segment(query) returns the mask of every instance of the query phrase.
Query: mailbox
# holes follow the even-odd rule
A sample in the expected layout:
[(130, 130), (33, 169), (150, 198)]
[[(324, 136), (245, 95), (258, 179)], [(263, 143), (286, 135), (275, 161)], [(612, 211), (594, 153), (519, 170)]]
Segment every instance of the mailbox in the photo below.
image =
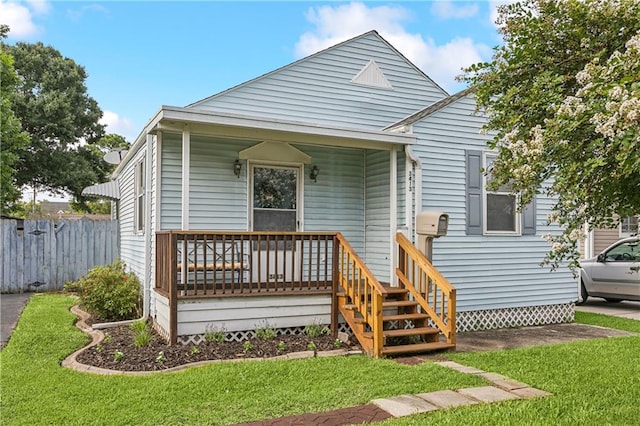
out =
[(416, 233), (421, 236), (428, 237), (436, 237), (445, 236), (447, 233), (449, 216), (445, 213), (437, 211), (425, 211), (419, 213), (416, 218)]

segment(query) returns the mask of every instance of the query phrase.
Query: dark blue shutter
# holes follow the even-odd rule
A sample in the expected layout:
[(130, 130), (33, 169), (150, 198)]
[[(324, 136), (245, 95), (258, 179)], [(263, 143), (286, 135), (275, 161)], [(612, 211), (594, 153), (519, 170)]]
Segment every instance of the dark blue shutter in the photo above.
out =
[(466, 150), (466, 231), (468, 235), (482, 235), (483, 231), (482, 217), (483, 207), (483, 203), (482, 184), (483, 180), (482, 171), (482, 151), (476, 151)]
[(536, 235), (536, 202), (535, 198), (522, 210), (522, 235)]

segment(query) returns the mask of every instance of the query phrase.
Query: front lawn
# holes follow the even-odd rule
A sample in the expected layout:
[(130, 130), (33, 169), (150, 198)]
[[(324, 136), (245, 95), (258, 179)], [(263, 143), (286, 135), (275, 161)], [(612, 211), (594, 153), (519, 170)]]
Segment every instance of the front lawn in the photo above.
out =
[[(604, 338), (558, 345), (479, 353), (451, 354), (451, 358), (460, 363), (488, 371), (496, 372), (552, 393), (551, 397), (525, 401), (512, 401), (495, 404), (480, 405), (387, 421), (388, 425), (500, 425), (640, 425), (640, 336), (627, 337)], [(576, 322), (620, 329), (640, 333), (640, 321), (588, 313), (576, 312)]]
[(31, 297), (7, 346), (0, 353), (0, 374), (1, 396), (0, 425), (26, 425), (49, 424), (80, 425), (92, 424), (115, 425), (228, 424), (309, 412), (317, 412), (367, 403), (372, 399), (403, 394), (484, 385), (484, 380), (428, 363), (411, 367), (388, 360), (376, 360), (360, 356), (298, 360), (227, 363), (187, 369), (181, 372), (140, 377), (122, 376), (98, 376), (69, 370), (59, 366), (63, 359), (88, 341), (87, 336), (74, 327), (75, 317), (68, 309), (77, 301), (69, 296), (48, 294)]

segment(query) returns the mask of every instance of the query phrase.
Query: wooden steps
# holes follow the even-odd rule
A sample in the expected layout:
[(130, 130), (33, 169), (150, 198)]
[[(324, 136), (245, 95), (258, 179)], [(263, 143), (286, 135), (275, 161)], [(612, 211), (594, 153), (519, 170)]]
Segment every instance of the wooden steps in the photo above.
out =
[[(409, 292), (406, 288), (390, 287), (385, 287), (386, 293), (382, 304), (383, 314), (382, 318), (383, 326), (382, 337), (383, 341), (382, 356), (395, 356), (436, 351), (455, 348), (455, 345), (440, 341), (441, 335), (438, 329), (427, 326), (428, 315), (420, 311), (418, 303), (409, 299)], [(358, 310), (358, 306), (362, 306), (363, 299), (353, 301), (343, 290), (337, 293), (339, 311), (348, 323), (365, 352), (371, 353), (374, 346), (374, 339), (373, 332), (366, 324), (363, 316)]]

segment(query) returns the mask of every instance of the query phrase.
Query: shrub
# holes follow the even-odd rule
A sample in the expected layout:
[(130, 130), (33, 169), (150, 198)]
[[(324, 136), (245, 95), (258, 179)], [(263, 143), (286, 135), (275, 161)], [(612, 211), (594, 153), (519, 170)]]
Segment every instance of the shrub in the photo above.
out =
[(305, 327), (304, 331), (307, 336), (311, 338), (316, 338), (322, 335), (327, 335), (330, 333), (330, 329), (327, 327), (322, 325), (317, 322), (314, 321), (314, 323), (306, 326)]
[(226, 331), (225, 326), (219, 327), (212, 325), (208, 325), (205, 330), (204, 337), (205, 341), (212, 343), (224, 343), (226, 336)]
[(79, 295), (81, 304), (92, 314), (101, 320), (116, 321), (136, 318), (139, 314), (139, 310), (141, 302), (140, 283), (135, 274), (126, 272), (123, 264), (119, 260), (111, 265), (95, 267), (84, 277), (77, 281), (65, 284), (65, 290), (75, 290)]
[(141, 347), (148, 346), (151, 342), (153, 338), (153, 334), (147, 323), (144, 321), (137, 321), (129, 325), (129, 329), (134, 333), (134, 345), (137, 347)]
[(262, 340), (273, 340), (276, 336), (276, 329), (265, 319), (264, 322), (256, 328), (255, 332), (257, 337)]

